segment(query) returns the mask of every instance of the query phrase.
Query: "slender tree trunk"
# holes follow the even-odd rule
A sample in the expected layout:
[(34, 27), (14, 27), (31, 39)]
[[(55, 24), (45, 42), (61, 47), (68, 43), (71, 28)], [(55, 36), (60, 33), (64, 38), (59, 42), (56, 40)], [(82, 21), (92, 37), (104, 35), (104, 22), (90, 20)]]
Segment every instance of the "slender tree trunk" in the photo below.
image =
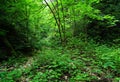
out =
[(73, 7), (72, 6), (73, 18), (74, 25), (73, 30), (73, 36), (76, 36), (76, 22), (75, 18), (76, 20), (75, 11)]
[[(65, 33), (64, 26), (62, 24), (62, 19), (61, 18), (59, 6), (61, 6), (61, 2), (58, 2), (58, 0), (56, 0), (56, 4), (57, 5), (53, 4), (54, 3), (50, 0), (52, 4), (53, 8), (55, 11), (54, 13), (56, 14), (57, 20), (60, 26), (61, 33), (62, 39), (62, 44), (65, 45)], [(59, 5), (59, 3), (60, 3), (60, 4)], [(63, 13), (63, 12), (62, 11), (62, 13)], [(63, 16), (62, 17), (63, 19)], [(63, 21), (63, 23), (64, 23), (64, 22)]]
[(62, 15), (63, 21), (63, 32), (64, 42), (66, 45), (66, 38), (65, 25), (65, 16), (63, 4), (62, 0), (60, 0), (61, 7), (62, 13), (63, 17)]
[(57, 4), (57, 9), (58, 21), (60, 24), (61, 31), (62, 35), (62, 37), (63, 43), (62, 41), (64, 47), (65, 43), (65, 39), (64, 28), (62, 24), (61, 18), (60, 15), (59, 3), (58, 0), (56, 0)]
[(46, 4), (49, 8), (52, 13), (55, 20), (58, 27), (59, 35), (60, 35), (61, 45), (62, 43), (63, 40), (62, 39), (61, 28), (60, 23), (59, 23), (55, 14), (53, 10), (50, 6), (46, 0), (44, 0)]

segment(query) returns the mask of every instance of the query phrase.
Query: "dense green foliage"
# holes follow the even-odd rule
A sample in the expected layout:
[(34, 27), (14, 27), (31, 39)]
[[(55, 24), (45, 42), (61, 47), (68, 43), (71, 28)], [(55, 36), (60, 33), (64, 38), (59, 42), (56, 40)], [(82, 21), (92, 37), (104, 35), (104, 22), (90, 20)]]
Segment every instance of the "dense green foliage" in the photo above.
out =
[(0, 0), (0, 59), (0, 82), (116, 82), (120, 81), (120, 41), (120, 29), (119, 27), (120, 23), (119, 10), (120, 4), (119, 0), (68, 0), (10, 0)]

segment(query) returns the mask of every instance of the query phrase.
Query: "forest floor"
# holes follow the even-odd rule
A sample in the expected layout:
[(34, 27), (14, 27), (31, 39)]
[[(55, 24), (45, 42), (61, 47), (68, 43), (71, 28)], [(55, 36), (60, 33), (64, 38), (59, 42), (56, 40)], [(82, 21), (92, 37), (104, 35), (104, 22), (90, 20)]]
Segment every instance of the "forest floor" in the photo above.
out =
[(100, 46), (92, 45), (92, 46), (87, 45), (87, 47), (75, 48), (70, 48), (68, 47), (63, 49), (62, 47), (54, 48), (45, 48), (31, 56), (25, 56), (13, 57), (9, 58), (9, 60), (1, 62), (0, 65), (0, 82), (118, 82), (120, 79), (120, 55), (119, 57), (120, 52), (120, 48), (111, 48), (104, 45)]

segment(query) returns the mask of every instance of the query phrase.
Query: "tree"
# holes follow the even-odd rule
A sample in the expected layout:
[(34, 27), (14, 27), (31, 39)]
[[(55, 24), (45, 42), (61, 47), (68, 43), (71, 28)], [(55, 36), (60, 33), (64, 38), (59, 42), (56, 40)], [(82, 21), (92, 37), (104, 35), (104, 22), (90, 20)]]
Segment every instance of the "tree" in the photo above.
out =
[(0, 39), (1, 53), (3, 53), (7, 51), (7, 52), (9, 52), (2, 55), (6, 56), (6, 54), (13, 55), (11, 54), (15, 55), (17, 50), (21, 51), (21, 50), (25, 51), (25, 49), (30, 49), (29, 52), (35, 47), (32, 44), (31, 46), (31, 41), (32, 35), (31, 37), (32, 29), (31, 31), (29, 24), (30, 26), (30, 17), (31, 11), (30, 6), (31, 4), (29, 3), (32, 3), (31, 0), (23, 0), (19, 1), (13, 0), (1, 0), (0, 3), (1, 6), (0, 7), (1, 14), (0, 15), (0, 37), (1, 37)]

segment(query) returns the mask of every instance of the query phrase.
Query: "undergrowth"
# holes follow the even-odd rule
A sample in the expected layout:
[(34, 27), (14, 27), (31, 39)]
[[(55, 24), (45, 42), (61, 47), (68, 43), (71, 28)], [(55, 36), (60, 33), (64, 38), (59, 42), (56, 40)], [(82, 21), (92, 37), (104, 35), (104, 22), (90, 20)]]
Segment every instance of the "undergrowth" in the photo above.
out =
[(98, 45), (92, 42), (93, 41), (86, 43), (77, 40), (77, 41), (73, 41), (75, 42), (67, 43), (71, 46), (63, 47), (58, 47), (54, 48), (46, 47), (41, 51), (37, 52), (34, 56), (29, 57), (25, 57), (13, 58), (15, 57), (10, 58), (7, 62), (3, 62), (1, 63), (0, 74), (0, 82), (44, 82), (116, 82), (120, 80), (120, 48), (110, 47), (109, 47), (105, 45)]

